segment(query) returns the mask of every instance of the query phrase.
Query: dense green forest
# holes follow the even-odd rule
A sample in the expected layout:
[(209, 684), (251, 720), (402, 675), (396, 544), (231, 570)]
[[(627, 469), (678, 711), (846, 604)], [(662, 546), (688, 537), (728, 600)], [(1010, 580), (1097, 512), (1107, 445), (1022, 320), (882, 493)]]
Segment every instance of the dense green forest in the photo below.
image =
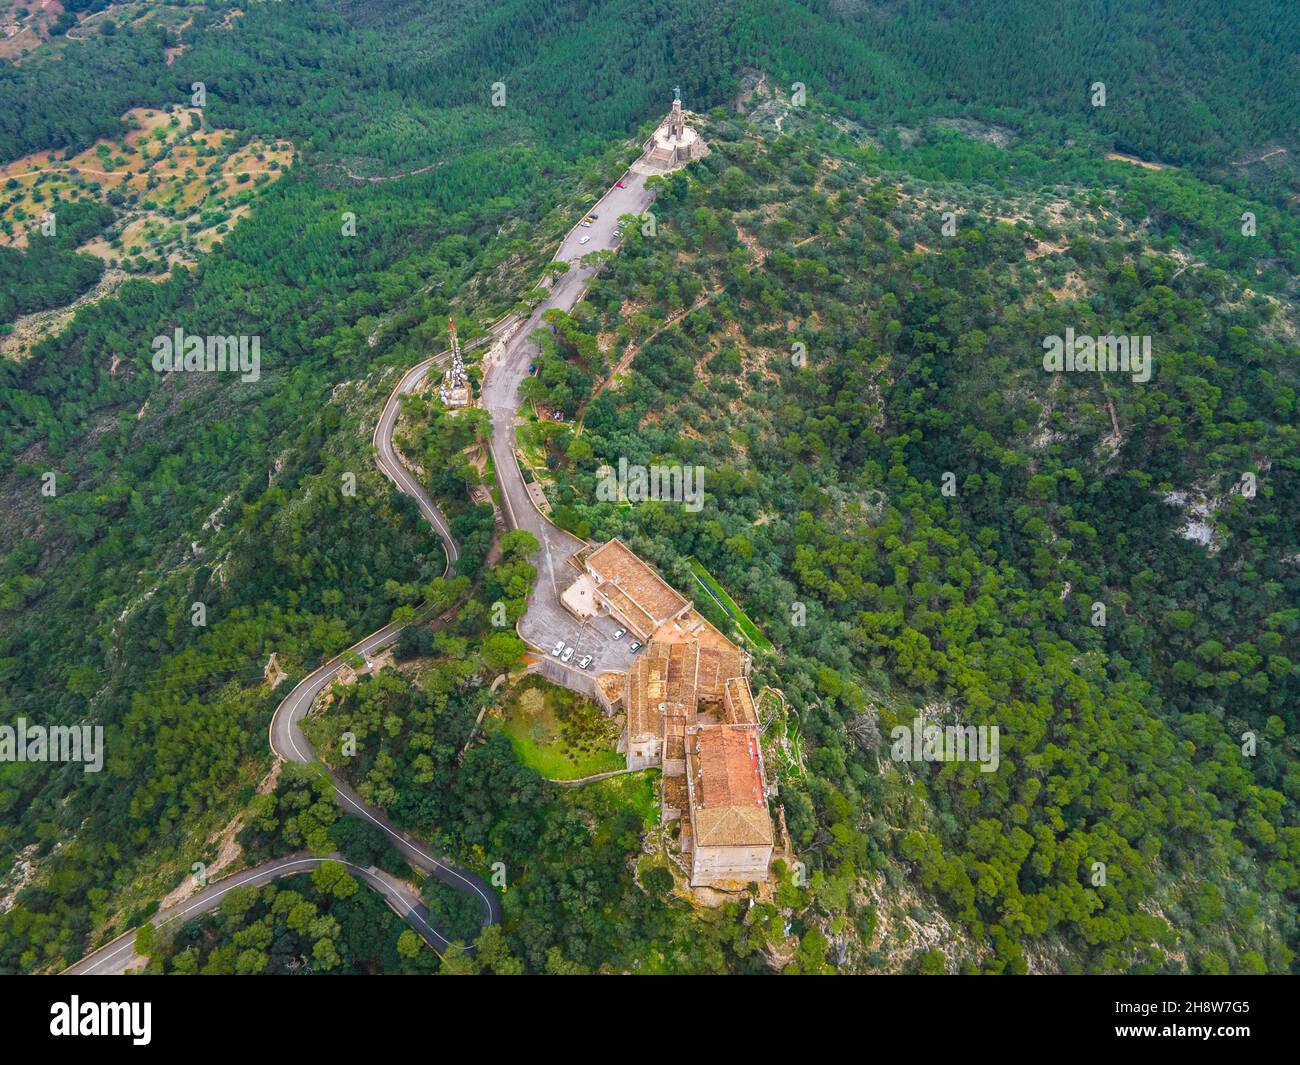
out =
[(112, 218), (112, 209), (92, 203), (69, 203), (61, 206), (51, 234), (44, 234), (38, 221), (29, 228), (27, 248), (0, 247), (0, 331), (6, 329), (17, 316), (69, 304), (94, 284), (103, 272), (103, 264), (98, 258), (75, 252), (76, 247), (100, 231)]
[(767, 902), (746, 920), (746, 901), (734, 900), (715, 912), (699, 913), (670, 896), (674, 881), (661, 855), (643, 855), (642, 838), (659, 818), (651, 775), (617, 778), (570, 790), (559, 789), (519, 763), (506, 737), (492, 732), (458, 758), (460, 737), (468, 737), (473, 718), (466, 694), (483, 688), (466, 683), (465, 639), (440, 634), (429, 649), (433, 662), (415, 662), (358, 684), (314, 724), (313, 741), (320, 751), (339, 750), (342, 733), (356, 737), (357, 757), (336, 760), (366, 800), (383, 803), (399, 822), (485, 874), (496, 866), (504, 876), (503, 923), (479, 935), (481, 913), (476, 900), (427, 881), (424, 895), (436, 924), (479, 948), (474, 959), (454, 949), (440, 965), (444, 972), (759, 972), (781, 925), (776, 907)]
[[(413, 931), (387, 908), (378, 894), (365, 888), (338, 862), (328, 861), (309, 874), (291, 876), (262, 888), (249, 886), (236, 889), (223, 898), (218, 914), (183, 924), (147, 929), (136, 937), (136, 950), (149, 959), (145, 972), (186, 974), (375, 973), (424, 973), (436, 968), (436, 958)], [(365, 821), (339, 813), (328, 778), (317, 769), (287, 765), (272, 792), (257, 795), (249, 805), (247, 823), (238, 836), (247, 856), (256, 861), (309, 849), (323, 856), (342, 852), (359, 867), (375, 866), (403, 879), (412, 873), (382, 833)]]
[[(0, 844), (8, 860), (49, 858), (46, 875), (0, 920), (0, 967), (9, 970), (56, 967), (77, 956), (111, 912), (134, 923), (210, 833), (248, 800), (266, 764), (265, 725), (278, 697), (262, 677), (272, 651), (293, 678), (387, 620), (402, 604), (395, 589), (442, 574), (444, 553), (410, 501), (396, 493), (374, 467), (368, 446), (377, 404), (395, 380), (382, 372), (425, 357), (456, 298), (471, 280), (476, 308), (492, 318), (513, 300), (546, 252), (521, 241), (553, 210), (567, 172), (540, 148), (519, 147), (464, 155), (400, 183), (353, 184), (327, 166), (299, 170), (260, 197), (255, 221), (236, 227), (209, 258), (161, 283), (138, 281), (85, 311), (23, 363), (0, 363), (0, 463), (4, 506), (0, 654), (5, 716), (102, 722), (111, 754), (102, 775), (13, 763), (0, 766)], [(261, 375), (257, 382), (152, 373), (150, 340), (179, 326), (193, 334), (249, 334), (261, 337)], [(55, 494), (42, 495), (45, 472), (54, 474)], [(355, 215), (355, 234), (344, 235), (344, 214)], [(204, 625), (194, 625), (194, 603), (204, 606)]]
[[(861, 4), (839, 0), (464, 0), (456, 4), (288, 1), (198, 6), (184, 33), (128, 25), (0, 64), (0, 159), (89, 147), (132, 107), (188, 104), (201, 81), (210, 126), (294, 143), (296, 163), (206, 257), (158, 282), (133, 279), (0, 373), (0, 718), (103, 723), (109, 737), (106, 769), (0, 763), (0, 972), (55, 971), (151, 912), (236, 816), (247, 862), (300, 849), (401, 863), (333, 804), (319, 779), (290, 774), (265, 795), (267, 720), (288, 687), (328, 655), (421, 603), (468, 603), (445, 630), (407, 629), (393, 670), (349, 687), (311, 728), (323, 754), (348, 730), (368, 741), (339, 771), (399, 822), (479, 871), (509, 854), (504, 926), (440, 964), (443, 971), (864, 971), (872, 969), (1282, 971), (1294, 968), (1300, 832), (1297, 826), (1296, 317), (1300, 9), (1271, 1)], [(528, 291), (573, 215), (627, 160), (679, 85), (715, 150), (705, 163), (661, 183), (656, 238), (634, 228), (586, 302), (551, 320), (534, 392), (584, 426), (549, 436), (556, 519), (587, 536), (624, 535), (685, 589), (697, 554), (780, 647), (756, 672), (784, 690), (810, 755), (781, 797), (809, 882), (778, 869), (776, 900), (690, 911), (641, 852), (647, 790), (609, 786), (561, 792), (518, 763), (503, 736), (464, 748), (491, 679), (518, 659), (519, 641), (486, 620), (497, 601), (516, 619), (533, 576), (526, 542), (503, 537), (492, 564), (493, 514), (467, 498), (486, 424), (409, 400), (400, 442), (453, 522), (462, 561), (446, 581), (440, 542), (373, 464), (369, 434), (398, 372), (443, 347), (448, 314), (472, 338)], [(429, 971), (377, 898), (284, 881), (159, 945), (152, 964), (166, 971), (284, 970), (329, 940), (341, 971)], [(0, 329), (18, 315), (68, 304), (96, 284), (100, 262), (74, 250), (108, 222), (101, 209), (65, 204), (55, 236), (0, 250)], [(1003, 726), (1003, 769), (891, 765), (878, 737), (923, 705)], [(595, 468), (618, 455), (704, 464), (710, 503), (701, 515), (595, 503)], [(1157, 369), (1149, 384), (1042, 373), (1040, 338), (1066, 330), (1151, 334)], [(261, 338), (260, 380), (153, 373), (151, 339), (174, 330)], [(953, 931), (948, 957), (915, 957), (898, 914)], [(430, 911), (468, 939), (473, 921), (433, 886)], [(590, 397), (629, 344), (638, 348), (628, 380)], [(1201, 507), (1212, 516), (1209, 545), (1184, 535)], [(1160, 171), (1102, 158), (1110, 150), (1178, 166)]]
[(222, 901), (219, 912), (177, 928), (148, 935), (136, 948), (144, 947), (150, 962), (144, 972), (191, 975), (423, 974), (435, 967), (436, 957), (411, 929), (385, 906), (378, 894), (367, 890), (338, 862), (326, 862), (310, 875), (294, 876), (262, 888), (246, 887), (231, 891)]
[[(42, 148), (81, 146), (114, 130), (119, 115), (132, 106), (184, 102), (197, 80), (209, 88), (212, 121), (380, 160), (430, 159), (467, 147), (540, 136), (571, 156), (591, 151), (612, 131), (625, 132), (660, 111), (672, 85), (680, 83), (687, 103), (703, 110), (734, 93), (742, 70), (756, 69), (876, 124), (936, 113), (1006, 118), (1029, 129), (1096, 134), (1117, 149), (1172, 162), (1215, 164), (1296, 133), (1295, 103), (1299, 96), (1300, 11), (1272, 0), (1200, 0), (1196, 3), (1016, 0), (971, 5), (955, 0), (917, 0), (884, 6), (834, 0), (471, 0), (445, 5), (344, 0), (244, 5), (242, 17), (225, 27), (226, 4), (204, 4), (184, 38), (187, 49), (170, 67), (160, 62), (168, 31), (134, 27), (79, 43), (76, 67), (39, 54), (22, 68), (0, 68), (0, 158)], [(486, 107), (497, 82), (505, 85), (505, 107)], [(1096, 82), (1106, 85), (1105, 106), (1093, 104)]]

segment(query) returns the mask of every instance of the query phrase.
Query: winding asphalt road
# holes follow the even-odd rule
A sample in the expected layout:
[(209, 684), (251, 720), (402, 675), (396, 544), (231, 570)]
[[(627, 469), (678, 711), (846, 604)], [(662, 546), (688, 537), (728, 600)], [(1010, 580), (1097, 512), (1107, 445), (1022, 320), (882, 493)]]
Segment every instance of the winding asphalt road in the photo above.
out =
[[(377, 826), (414, 867), (477, 899), (483, 907), (483, 928), (500, 921), (500, 900), (491, 886), (480, 877), (430, 853), (418, 840), (393, 826), (382, 812), (364, 803), (347, 784), (327, 769), (342, 807)], [(377, 464), (399, 490), (415, 499), (421, 512), (440, 535), (448, 559), (444, 574), (449, 572), (459, 553), (445, 516), (397, 458), (392, 439), (403, 396), (412, 391), (432, 368), (450, 356), (445, 351), (411, 368), (403, 375), (384, 406), (373, 437)], [(299, 727), (319, 692), (332, 682), (344, 664), (344, 653), (326, 662), (298, 683), (278, 706), (268, 727), (270, 748), (277, 757), (302, 764), (317, 762), (315, 754)], [(156, 927), (190, 920), (216, 908), (232, 889), (249, 885), (261, 886), (279, 878), (312, 870), (328, 859), (302, 853), (274, 860), (211, 883), (180, 904), (157, 911), (149, 920)], [(391, 908), (407, 920), (434, 950), (441, 954), (450, 942), (428, 922), (428, 912), (418, 895), (402, 882), (375, 867), (363, 868), (344, 861), (350, 871), (383, 895)], [(65, 970), (66, 975), (108, 975), (125, 973), (143, 962), (134, 949), (134, 927)], [(395, 642), (405, 625), (391, 623), (353, 645), (349, 650), (367, 659)], [(511, 324), (507, 318), (477, 344), (488, 341)]]
[[(406, 920), (439, 952), (446, 948), (447, 940), (429, 923), (428, 912), (418, 894), (401, 881), (373, 867), (363, 868), (345, 860), (338, 854), (322, 857), (300, 852), (223, 879), (207, 886), (182, 903), (161, 910), (150, 919), (157, 929), (176, 922), (184, 923), (216, 908), (232, 889), (248, 886), (261, 887), (281, 877), (310, 872), (328, 860), (339, 861), (354, 875), (382, 894), (391, 908)], [(64, 975), (119, 975), (141, 964), (143, 960), (134, 950), (136, 929), (131, 929), (67, 969)]]
[[(559, 593), (570, 578), (564, 567), (568, 558), (586, 544), (546, 520), (532, 503), (515, 457), (519, 389), (539, 349), (531, 337), (549, 309), (571, 310), (599, 270), (580, 261), (589, 252), (614, 249), (618, 240), (613, 231), (621, 214), (642, 214), (655, 198), (641, 174), (630, 171), (592, 208), (599, 217), (590, 228), (575, 227), (565, 238), (554, 259), (572, 264), (553, 284), (547, 297), (518, 329), (510, 316), (468, 348), (506, 335), (510, 337), (487, 368), (481, 398), (492, 419), (492, 451), (508, 525), (533, 532), (540, 544), (539, 578), (518, 631), (532, 645), (543, 648), (560, 638), (594, 657), (593, 668), (627, 668), (627, 641), (611, 641), (612, 625), (606, 618), (580, 625), (559, 603)], [(479, 876), (431, 853), (418, 840), (393, 826), (381, 811), (363, 802), (347, 784), (330, 771), (332, 784), (342, 806), (380, 828), (411, 865), (482, 902), (484, 928), (501, 920), (498, 894)], [(403, 396), (412, 391), (434, 367), (450, 357), (445, 351), (407, 370), (388, 398), (373, 435), (377, 464), (399, 490), (412, 498), (443, 541), (448, 573), (459, 555), (446, 518), (396, 456), (392, 440)], [(270, 749), (283, 760), (306, 764), (318, 761), (299, 726), (319, 693), (334, 680), (345, 662), (341, 653), (301, 680), (278, 706), (269, 726)], [(329, 859), (301, 853), (268, 862), (209, 884), (183, 902), (159, 911), (149, 919), (155, 927), (187, 921), (216, 908), (231, 890), (309, 871)], [(401, 881), (373, 867), (363, 868), (331, 855), (376, 891), (440, 954), (450, 941), (429, 924), (428, 912), (417, 894)], [(65, 970), (68, 975), (121, 974), (143, 962), (134, 949), (135, 929), (131, 929)], [(348, 649), (367, 659), (396, 641), (404, 625), (389, 624)]]
[(381, 470), (402, 493), (415, 499), (422, 514), (438, 533), (442, 540), (447, 557), (446, 575), (458, 557), (458, 549), (445, 517), (432, 501), (424, 489), (399, 460), (393, 446), (394, 427), (400, 414), (402, 397), (411, 392), (425, 378), (432, 367), (446, 362), (450, 352), (443, 352), (416, 365), (405, 373), (386, 403), (373, 435), (372, 442), (377, 454), (377, 462)]

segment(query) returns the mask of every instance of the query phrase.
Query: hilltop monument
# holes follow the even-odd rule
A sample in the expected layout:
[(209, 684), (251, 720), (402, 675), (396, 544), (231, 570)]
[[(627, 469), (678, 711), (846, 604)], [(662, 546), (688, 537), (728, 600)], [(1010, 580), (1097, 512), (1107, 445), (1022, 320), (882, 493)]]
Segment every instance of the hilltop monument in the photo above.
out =
[(666, 173), (680, 168), (695, 160), (701, 159), (709, 154), (709, 149), (701, 136), (686, 124), (686, 118), (681, 106), (680, 87), (674, 89), (674, 98), (671, 111), (665, 120), (657, 129), (646, 145), (644, 154), (638, 162), (645, 167), (645, 173)]

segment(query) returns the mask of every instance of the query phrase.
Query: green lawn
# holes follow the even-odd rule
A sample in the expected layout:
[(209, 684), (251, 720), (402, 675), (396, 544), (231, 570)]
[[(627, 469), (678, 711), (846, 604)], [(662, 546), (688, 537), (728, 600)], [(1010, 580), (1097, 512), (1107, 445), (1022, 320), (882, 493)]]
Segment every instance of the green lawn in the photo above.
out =
[(655, 784), (660, 772), (656, 767), (634, 773), (630, 773), (581, 786), (581, 790), (596, 789), (600, 790), (615, 803), (636, 809), (641, 816), (647, 828), (658, 824), (660, 820), (660, 801)]
[(494, 719), (493, 727), (501, 728), (509, 739), (520, 761), (548, 779), (567, 780), (624, 768), (626, 759), (614, 749), (617, 739), (615, 725), (594, 702), (533, 675), (520, 684), (512, 693), (504, 707), (504, 719)]
[(730, 615), (746, 638), (759, 650), (772, 651), (774, 647), (743, 610), (729, 595), (696, 557), (692, 556), (688, 561), (693, 573), (700, 584), (711, 597)]

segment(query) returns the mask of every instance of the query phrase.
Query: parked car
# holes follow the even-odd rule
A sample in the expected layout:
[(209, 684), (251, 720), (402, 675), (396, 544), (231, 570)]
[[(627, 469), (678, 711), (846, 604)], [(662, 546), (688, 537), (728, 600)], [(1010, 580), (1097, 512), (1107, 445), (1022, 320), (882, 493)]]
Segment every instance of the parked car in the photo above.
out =
[(560, 657), (562, 661), (567, 663), (573, 656), (575, 652), (575, 648), (568, 647)]
[(626, 185), (620, 180), (615, 182), (615, 187), (620, 188), (626, 188)]
[(558, 641), (553, 648), (551, 654), (556, 657), (559, 657), (563, 652), (565, 648), (565, 645), (563, 641)]
[(590, 221), (583, 220), (585, 221), (580, 222), (580, 226), (590, 228), (592, 224)]
[(578, 661), (578, 665), (580, 669), (589, 669), (593, 656), (587, 655)]
[(639, 641), (633, 641), (629, 647), (629, 653), (634, 654), (641, 649), (642, 645)]
[(585, 235), (580, 239), (580, 245), (584, 245), (590, 241), (590, 237)]
[(587, 217), (587, 219), (593, 221), (599, 218), (598, 214), (592, 211)]
[(621, 639), (626, 633), (626, 628), (618, 628), (613, 634), (612, 639), (617, 640)]

